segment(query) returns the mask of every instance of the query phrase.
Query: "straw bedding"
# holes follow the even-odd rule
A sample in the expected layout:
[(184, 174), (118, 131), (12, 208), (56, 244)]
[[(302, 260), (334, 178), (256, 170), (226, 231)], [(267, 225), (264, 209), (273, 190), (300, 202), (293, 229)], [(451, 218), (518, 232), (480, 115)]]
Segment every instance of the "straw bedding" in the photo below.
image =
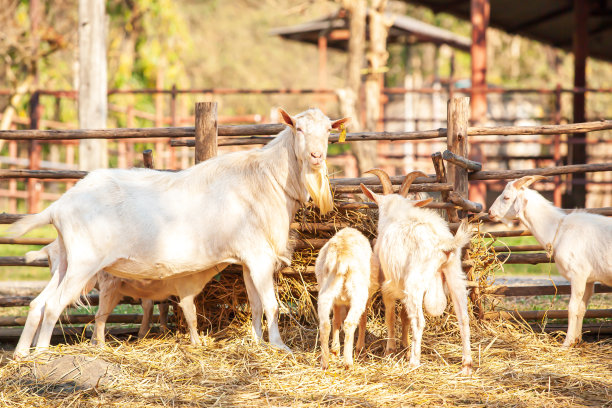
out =
[(4, 360), (0, 373), (0, 405), (21, 407), (42, 406), (313, 406), (381, 407), (394, 406), (501, 406), (505, 407), (562, 406), (610, 406), (612, 398), (612, 342), (603, 342), (583, 345), (575, 349), (561, 350), (556, 339), (548, 335), (536, 334), (503, 322), (473, 324), (472, 347), (477, 370), (471, 378), (460, 377), (460, 339), (450, 316), (447, 331), (429, 323), (423, 342), (423, 365), (412, 371), (403, 356), (382, 357), (383, 330), (380, 322), (369, 322), (368, 353), (357, 358), (353, 371), (344, 370), (339, 359), (332, 359), (329, 371), (320, 370), (315, 327), (299, 327), (291, 321), (282, 322), (281, 333), (295, 354), (290, 355), (250, 340), (248, 323), (236, 320), (228, 327), (205, 338), (203, 348), (190, 347), (187, 336), (114, 343), (101, 350), (86, 344), (52, 347), (51, 356), (82, 355), (104, 360), (117, 368), (118, 373), (104, 386), (66, 390), (53, 382), (23, 374), (19, 364)]
[[(368, 316), (368, 332), (365, 352), (357, 357), (353, 370), (344, 370), (339, 357), (332, 358), (330, 368), (323, 372), (319, 367), (319, 350), (316, 314), (316, 287), (312, 274), (277, 275), (277, 284), (281, 306), (280, 327), (283, 338), (294, 353), (287, 354), (267, 345), (254, 342), (250, 336), (250, 314), (240, 273), (224, 273), (208, 285), (198, 307), (205, 312), (199, 323), (205, 334), (202, 347), (191, 347), (185, 333), (134, 341), (113, 341), (103, 348), (95, 348), (86, 341), (80, 344), (55, 346), (46, 354), (45, 362), (61, 358), (79, 362), (64, 379), (37, 374), (31, 361), (19, 363), (11, 361), (9, 351), (5, 352), (0, 362), (0, 405), (20, 407), (43, 406), (296, 406), (394, 407), (399, 406), (488, 406), (521, 407), (612, 406), (612, 340), (586, 344), (567, 350), (560, 349), (561, 335), (536, 334), (528, 328), (503, 321), (472, 321), (472, 348), (476, 371), (470, 379), (459, 376), (461, 361), (461, 344), (455, 317), (450, 309), (441, 317), (428, 319), (423, 342), (422, 366), (412, 370), (403, 354), (384, 357), (386, 331), (379, 299), (375, 300)], [(351, 223), (372, 238), (375, 232), (375, 212), (336, 212), (323, 220), (307, 207), (298, 214), (297, 222)], [(475, 264), (470, 278), (482, 287), (490, 284), (489, 273), (497, 265), (479, 233), (473, 242), (470, 254)], [(301, 271), (314, 264), (317, 252), (314, 248), (294, 253), (294, 269)], [(73, 371), (87, 373), (94, 360), (102, 381), (91, 381), (91, 375), (83, 375), (83, 381)], [(316, 237), (329, 237), (334, 233), (317, 231)]]

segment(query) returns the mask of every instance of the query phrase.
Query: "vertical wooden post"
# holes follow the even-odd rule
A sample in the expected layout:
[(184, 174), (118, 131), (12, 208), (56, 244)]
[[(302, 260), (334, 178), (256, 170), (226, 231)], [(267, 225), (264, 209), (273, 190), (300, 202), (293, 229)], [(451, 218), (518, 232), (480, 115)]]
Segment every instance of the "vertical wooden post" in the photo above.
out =
[[(176, 105), (177, 91), (176, 84), (173, 84), (171, 90), (170, 113), (170, 123), (172, 127), (177, 127), (177, 116)], [(171, 147), (170, 148), (170, 158), (169, 169), (176, 169), (176, 149)]]
[(482, 122), (486, 119), (487, 109), (486, 77), (487, 65), (486, 40), (486, 33), (489, 23), (490, 7), (489, 0), (471, 0), (471, 14), (472, 34), (471, 57), (471, 80), (472, 94), (471, 119), (476, 123)]
[[(447, 183), (447, 179), (445, 165), (440, 152), (436, 152), (431, 155), (432, 160), (434, 168), (436, 175), (436, 182), (441, 183)], [(448, 220), (451, 222), (460, 222), (457, 214), (457, 210), (453, 208), (448, 208), (447, 211)], [(441, 197), (444, 202), (449, 202), (449, 195), (448, 191), (441, 192)]]
[[(586, 88), (586, 68), (588, 52), (588, 31), (589, 1), (585, 0), (574, 0), (574, 29), (573, 42), (574, 64), (574, 87), (579, 89), (574, 89), (573, 100), (573, 119), (574, 123), (585, 122), (585, 106), (586, 94), (583, 89)], [(586, 203), (586, 173), (576, 173), (572, 175), (572, 192), (571, 196), (572, 200), (571, 207), (575, 207), (584, 208)], [(586, 140), (586, 133), (573, 134), (572, 138), (579, 143), (570, 143), (568, 155), (571, 159), (570, 164), (587, 164), (586, 143), (580, 143)]]
[[(9, 181), (9, 213), (17, 213), (17, 197), (16, 199), (17, 191), (17, 180), (12, 177)], [(18, 150), (17, 141), (13, 140), (8, 142), (9, 157), (16, 163), (18, 156)], [(17, 167), (14, 165), (10, 165), (8, 169), (14, 169)]]
[[(154, 97), (155, 105), (155, 127), (163, 127), (164, 125), (163, 98), (163, 94), (161, 93), (163, 86), (163, 68), (159, 68), (157, 72), (156, 79), (156, 92)], [(155, 143), (155, 148), (157, 152), (158, 161), (158, 165), (162, 168), (167, 168), (168, 164), (166, 159), (165, 144), (163, 140), (157, 140)]]
[[(102, 0), (79, 0), (78, 22), (79, 50), (78, 110), (79, 120), (79, 128), (84, 129), (101, 129), (106, 128), (107, 114), (107, 70), (106, 47), (107, 22), (105, 13), (106, 3)], [(84, 139), (79, 141), (79, 166), (81, 170), (92, 170), (108, 167), (108, 155), (107, 140)]]
[[(555, 90), (555, 106), (554, 123), (558, 126), (561, 122), (561, 85), (562, 84), (558, 83)], [(558, 207), (562, 207), (561, 176), (554, 176), (554, 188), (553, 199), (554, 205)], [(562, 165), (561, 161), (560, 144), (560, 134), (555, 134), (553, 137), (553, 155), (554, 165), (558, 166)]]
[(318, 75), (318, 87), (325, 90), (327, 81), (326, 82), (327, 68), (327, 38), (325, 34), (319, 36), (318, 39)]
[[(469, 118), (470, 97), (455, 97), (448, 101), (447, 116), (447, 147), (451, 152), (467, 158), (468, 152), (467, 134)], [(447, 174), (449, 182), (453, 184), (455, 192), (459, 193), (463, 198), (468, 199), (468, 175), (467, 170), (448, 162)]]
[(217, 106), (217, 102), (199, 102), (195, 104), (195, 164), (199, 163), (217, 155), (217, 139), (218, 131)]
[(171, 101), (170, 106), (171, 122), (171, 126), (176, 128), (177, 124), (177, 112), (176, 107), (177, 91), (176, 84), (173, 84), (171, 90)]
[(151, 149), (148, 149), (143, 151), (143, 159), (144, 167), (151, 169), (155, 168), (154, 167), (153, 158), (153, 154)]
[[(35, 213), (39, 211), (40, 192), (41, 188), (41, 182), (35, 179), (31, 178), (27, 182), (27, 188), (28, 198), (27, 207), (29, 213)], [(30, 129), (40, 129), (40, 117), (41, 113), (40, 96), (39, 92), (35, 91), (31, 96), (29, 106), (30, 112)], [(39, 142), (33, 139), (29, 144), (29, 168), (32, 170), (40, 170), (41, 152), (41, 147)]]
[[(467, 158), (468, 148), (467, 132), (469, 121), (470, 97), (454, 97), (448, 101), (447, 116), (447, 147), (451, 152)], [(447, 177), (449, 182), (453, 184), (454, 192), (458, 193), (464, 198), (468, 198), (468, 175), (467, 170), (455, 165), (452, 163), (447, 163)], [(475, 312), (479, 319), (484, 317), (479, 288), (477, 287), (470, 290), (470, 297)], [(477, 279), (474, 276), (473, 267), (465, 269), (467, 279), (473, 281)], [(465, 215), (465, 211), (460, 211), (458, 216), (462, 217)], [(464, 258), (466, 253), (465, 248), (461, 257)]]
[(450, 66), (449, 87), (449, 99), (453, 99), (454, 95), (455, 87), (454, 81), (455, 83), (455, 54), (454, 49), (451, 54), (450, 61)]

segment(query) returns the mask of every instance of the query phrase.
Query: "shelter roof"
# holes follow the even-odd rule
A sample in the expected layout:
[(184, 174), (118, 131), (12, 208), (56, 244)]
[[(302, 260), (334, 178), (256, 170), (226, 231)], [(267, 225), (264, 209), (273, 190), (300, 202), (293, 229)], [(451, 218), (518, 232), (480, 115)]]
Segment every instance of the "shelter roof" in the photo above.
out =
[[(326, 36), (328, 47), (339, 49), (346, 51), (348, 47), (349, 27), (348, 19), (343, 9), (335, 13), (323, 18), (292, 26), (271, 29), (270, 34), (280, 36), (286, 39), (317, 44), (320, 36)], [(455, 34), (449, 31), (429, 24), (408, 16), (395, 15), (387, 13), (386, 15), (393, 23), (389, 30), (388, 43), (417, 43), (424, 42), (440, 44), (446, 44), (454, 48), (469, 52), (471, 42), (469, 38)]]
[[(574, 0), (490, 0), (490, 25), (509, 33), (517, 34), (560, 48), (571, 51), (572, 47)], [(589, 56), (612, 62), (612, 0), (585, 0), (590, 2), (590, 14), (587, 23), (587, 28), (589, 35)], [(470, 1), (464, 0), (403, 0), (410, 3), (422, 5), (430, 8), (435, 12), (445, 12), (469, 20), (470, 16)]]

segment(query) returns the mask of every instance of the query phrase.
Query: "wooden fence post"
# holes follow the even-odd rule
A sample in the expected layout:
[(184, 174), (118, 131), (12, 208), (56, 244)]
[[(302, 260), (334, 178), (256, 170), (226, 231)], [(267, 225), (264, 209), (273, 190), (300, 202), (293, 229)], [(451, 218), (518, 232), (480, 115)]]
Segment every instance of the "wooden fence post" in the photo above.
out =
[[(40, 207), (40, 191), (42, 188), (42, 182), (35, 179), (28, 179), (27, 184), (27, 207), (29, 213), (35, 213), (39, 211)], [(36, 91), (32, 93), (29, 104), (30, 113), (30, 129), (40, 129), (40, 120), (42, 107), (40, 104), (40, 93)], [(41, 147), (39, 141), (33, 139), (29, 144), (29, 166), (30, 170), (40, 170), (41, 152)]]
[[(468, 154), (467, 132), (468, 128), (470, 109), (469, 105), (470, 97), (454, 97), (448, 101), (447, 116), (447, 144), (448, 150), (457, 155), (467, 158)], [(448, 163), (447, 174), (449, 182), (453, 184), (455, 192), (460, 194), (463, 198), (468, 199), (468, 174), (467, 170), (452, 163)]]
[(151, 149), (148, 149), (143, 151), (143, 159), (144, 167), (151, 169), (155, 168), (154, 167), (153, 158), (153, 154)]
[[(470, 97), (453, 97), (448, 101), (447, 120), (447, 146), (449, 151), (466, 159), (468, 155), (468, 147), (467, 132), (469, 123), (470, 107)], [(449, 182), (453, 184), (454, 193), (460, 195), (464, 200), (468, 198), (468, 170), (452, 163), (448, 161), (447, 166), (447, 177)], [(479, 319), (484, 319), (484, 311), (482, 305), (479, 287), (474, 287), (470, 292), (470, 298), (474, 308), (474, 312)], [(477, 280), (473, 275), (473, 267), (466, 267), (465, 269), (468, 281), (473, 281)], [(464, 217), (467, 213), (464, 211), (459, 211), (460, 217)], [(464, 258), (466, 253), (464, 248), (463, 256)]]
[(217, 102), (198, 102), (195, 106), (195, 162), (196, 164), (217, 155), (218, 118), (217, 117)]

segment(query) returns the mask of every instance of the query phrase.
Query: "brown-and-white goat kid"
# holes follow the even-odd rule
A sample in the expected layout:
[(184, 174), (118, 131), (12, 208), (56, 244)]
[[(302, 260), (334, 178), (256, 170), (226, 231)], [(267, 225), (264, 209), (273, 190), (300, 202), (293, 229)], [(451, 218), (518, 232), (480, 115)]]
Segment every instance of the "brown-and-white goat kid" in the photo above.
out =
[(320, 337), (322, 354), (321, 359), (321, 365), (323, 369), (327, 369), (329, 362), (330, 313), (333, 307), (333, 333), (332, 350), (335, 354), (340, 351), (339, 331), (343, 318), (345, 335), (344, 350), (344, 364), (347, 369), (353, 366), (353, 344), (355, 329), (359, 324), (359, 335), (357, 345), (357, 350), (362, 350), (365, 344), (366, 312), (368, 301), (371, 295), (378, 287), (378, 272), (377, 263), (372, 258), (372, 251), (369, 241), (362, 233), (355, 229), (347, 227), (341, 230), (325, 244), (320, 251), (315, 264), (315, 271), (317, 282), (319, 286), (318, 303), (318, 314), (320, 322)]

